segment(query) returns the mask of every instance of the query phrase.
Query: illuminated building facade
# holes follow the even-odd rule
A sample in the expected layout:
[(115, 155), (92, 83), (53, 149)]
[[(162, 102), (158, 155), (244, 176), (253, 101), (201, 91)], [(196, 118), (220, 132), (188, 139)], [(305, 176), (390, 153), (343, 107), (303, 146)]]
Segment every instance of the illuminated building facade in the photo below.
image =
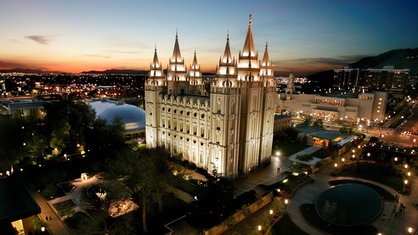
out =
[[(388, 92), (379, 91), (364, 93), (354, 93), (343, 95), (333, 95), (323, 96), (316, 94), (295, 94), (288, 88), (286, 93), (280, 95), (279, 109), (284, 110), (295, 115), (304, 116), (308, 115), (318, 119), (322, 119), (328, 122), (333, 122), (339, 120), (357, 122), (362, 121), (366, 122), (371, 121), (383, 121), (388, 97)], [(293, 87), (290, 83), (287, 87)]]
[(254, 48), (252, 29), (252, 16), (250, 15), (249, 25), (243, 48), (236, 61), (231, 54), (228, 35), (223, 56), (220, 58), (216, 76), (211, 82), (210, 93), (206, 94), (199, 66), (195, 52), (192, 64), (188, 71), (181, 55), (177, 35), (176, 35), (173, 53), (170, 59), (166, 74), (164, 73), (155, 50), (148, 77), (145, 86), (146, 118), (146, 142), (148, 147), (164, 146), (172, 156), (177, 156), (206, 170), (210, 173), (216, 172), (221, 175), (230, 178), (236, 177), (240, 174), (245, 174), (262, 165), (269, 162), (272, 150), (276, 87), (266, 44), (263, 58), (259, 62), (258, 55)]
[(402, 69), (395, 69), (394, 66), (385, 66), (381, 69), (370, 68), (366, 69), (350, 68), (347, 66), (341, 69), (334, 69), (334, 85), (340, 90), (346, 90), (353, 89), (358, 92), (365, 91), (387, 91), (391, 93), (403, 93), (407, 88), (410, 78), (410, 69), (406, 68)]

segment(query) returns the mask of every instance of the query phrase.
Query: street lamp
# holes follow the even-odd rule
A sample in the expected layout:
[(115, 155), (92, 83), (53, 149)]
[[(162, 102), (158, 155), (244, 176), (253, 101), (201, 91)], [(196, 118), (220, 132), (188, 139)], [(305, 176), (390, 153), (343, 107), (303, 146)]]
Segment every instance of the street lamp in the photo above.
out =
[(260, 233), (261, 233), (262, 229), (262, 226), (260, 225), (258, 225), (257, 228)]
[(412, 227), (408, 227), (407, 230), (408, 233), (412, 234), (413, 230), (413, 228)]

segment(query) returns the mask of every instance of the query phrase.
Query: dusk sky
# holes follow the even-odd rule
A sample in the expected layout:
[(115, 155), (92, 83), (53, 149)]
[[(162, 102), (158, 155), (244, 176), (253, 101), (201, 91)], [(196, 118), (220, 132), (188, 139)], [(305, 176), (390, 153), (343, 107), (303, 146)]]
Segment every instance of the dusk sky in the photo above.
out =
[(17, 68), (29, 68), (70, 72), (79, 72), (88, 70), (123, 69), (148, 69), (156, 46), (160, 61), (165, 68), (172, 53), (177, 30), (182, 55), (188, 68), (192, 61), (194, 49), (203, 70), (213, 72), (224, 49), (227, 35), (229, 31), (232, 54), (236, 57), (243, 46), (248, 26), (248, 13), (253, 12), (253, 34), (256, 48), (261, 59), (267, 41), (269, 48), (269, 54), (275, 69), (284, 75), (290, 72), (302, 75), (325, 69), (337, 68), (367, 56), (373, 56), (393, 49), (418, 47), (418, 0), (388, 0), (367, 1), (361, 0), (252, 0), (240, 0), (148, 1), (73, 0), (69, 1), (49, 0), (5, 0), (0, 2), (0, 69)]

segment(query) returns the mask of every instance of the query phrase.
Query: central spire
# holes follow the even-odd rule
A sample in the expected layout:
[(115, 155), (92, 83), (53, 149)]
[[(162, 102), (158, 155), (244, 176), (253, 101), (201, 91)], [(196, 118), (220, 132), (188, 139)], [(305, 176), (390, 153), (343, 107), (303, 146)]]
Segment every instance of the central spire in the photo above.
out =
[(175, 62), (179, 61), (180, 62), (182, 60), (181, 57), (180, 49), (178, 41), (178, 33), (176, 32), (175, 44), (174, 47), (172, 56), (171, 61)]
[(242, 55), (245, 56), (251, 56), (249, 57), (255, 56), (254, 44), (253, 40), (252, 31), (252, 13), (250, 13), (249, 18), (249, 24), (247, 33), (245, 41), (243, 50), (242, 51)]

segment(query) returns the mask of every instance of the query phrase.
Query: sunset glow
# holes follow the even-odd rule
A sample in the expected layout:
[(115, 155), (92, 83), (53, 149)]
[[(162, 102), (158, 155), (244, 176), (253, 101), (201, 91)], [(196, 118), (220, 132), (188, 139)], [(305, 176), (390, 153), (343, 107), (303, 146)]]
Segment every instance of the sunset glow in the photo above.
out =
[(195, 50), (202, 71), (214, 72), (217, 63), (222, 54), (227, 36), (229, 34), (232, 55), (237, 56), (243, 45), (248, 22), (248, 13), (253, 12), (252, 24), (256, 51), (261, 54), (267, 41), (274, 71), (304, 73), (339, 67), (367, 56), (373, 56), (389, 50), (401, 48), (414, 48), (418, 46), (418, 17), (415, 12), (418, 7), (418, 1), (408, 0), (400, 2), (392, 1), (345, 2), (324, 0), (318, 1), (301, 0), (293, 1), (264, 0), (260, 1), (126, 1), (121, 2), (96, 0), (60, 1), (47, 0), (43, 1), (18, 1), (0, 1), (0, 13), (4, 23), (0, 24), (0, 69), (28, 68), (68, 72), (78, 72), (90, 70), (121, 69), (148, 69), (156, 46), (160, 61), (165, 69), (168, 65), (177, 30), (181, 52), (187, 67), (191, 65)]

